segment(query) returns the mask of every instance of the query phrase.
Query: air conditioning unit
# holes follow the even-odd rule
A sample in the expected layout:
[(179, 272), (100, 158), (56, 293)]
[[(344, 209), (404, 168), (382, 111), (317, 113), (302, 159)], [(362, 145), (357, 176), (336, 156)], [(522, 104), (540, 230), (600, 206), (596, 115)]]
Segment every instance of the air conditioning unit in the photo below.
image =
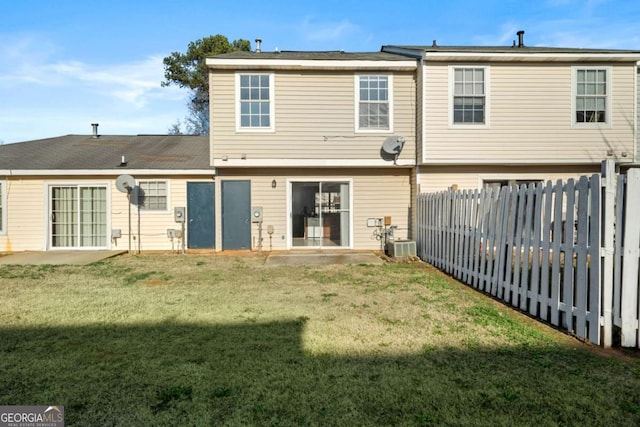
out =
[(405, 240), (395, 240), (386, 243), (386, 250), (389, 256), (394, 257), (401, 257), (416, 256), (416, 245), (415, 241)]

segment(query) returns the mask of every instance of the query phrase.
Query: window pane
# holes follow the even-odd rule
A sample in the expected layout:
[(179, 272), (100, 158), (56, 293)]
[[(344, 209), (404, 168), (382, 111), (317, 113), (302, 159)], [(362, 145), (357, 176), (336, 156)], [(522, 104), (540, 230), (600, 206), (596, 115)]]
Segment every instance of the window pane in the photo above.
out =
[(138, 185), (138, 202), (140, 209), (147, 210), (167, 210), (167, 181), (140, 181)]
[(388, 101), (389, 97), (388, 90), (389, 80), (388, 76), (378, 76), (374, 75), (366, 76), (359, 76), (359, 101), (358, 105), (359, 111), (358, 115), (360, 128), (384, 129), (389, 129), (389, 119), (388, 115), (389, 107)]
[(263, 87), (269, 87), (269, 75), (261, 75), (260, 78), (260, 85)]
[(247, 100), (249, 99), (249, 95), (250, 93), (249, 89), (244, 89), (243, 87), (240, 92), (241, 100)]
[(251, 87), (255, 87), (259, 86), (260, 76), (258, 75), (251, 75), (250, 78), (250, 85)]
[(249, 85), (249, 76), (247, 75), (241, 75), (240, 78), (240, 86), (243, 87), (248, 87)]
[(250, 116), (246, 115), (242, 115), (244, 116), (241, 116), (241, 127), (249, 127), (250, 125)]

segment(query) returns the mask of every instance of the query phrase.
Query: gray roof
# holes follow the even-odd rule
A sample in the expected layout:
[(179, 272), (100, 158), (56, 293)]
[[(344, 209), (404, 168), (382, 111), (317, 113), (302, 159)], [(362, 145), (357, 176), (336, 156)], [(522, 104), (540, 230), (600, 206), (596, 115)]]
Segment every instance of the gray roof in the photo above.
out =
[(639, 50), (601, 49), (568, 48), (556, 47), (547, 47), (525, 46), (521, 47), (515, 46), (455, 46), (421, 45), (386, 45), (381, 48), (382, 51), (395, 48), (399, 49), (423, 51), (427, 53), (432, 52), (469, 53), (529, 53), (533, 54), (537, 53), (550, 54), (640, 54)]
[(354, 61), (358, 60), (367, 61), (405, 61), (408, 59), (404, 56), (385, 52), (355, 52), (333, 51), (289, 51), (269, 52), (237, 51), (209, 57), (212, 59), (267, 59), (272, 60), (276, 59), (285, 60), (324, 60), (347, 61)]
[[(101, 135), (95, 139), (92, 135), (68, 135), (63, 136), (4, 145), (0, 146), (0, 170), (72, 170), (85, 169), (94, 170), (119, 169), (197, 170), (211, 169), (209, 153), (209, 136), (169, 135)], [(122, 156), (125, 156), (126, 166), (121, 166)]]

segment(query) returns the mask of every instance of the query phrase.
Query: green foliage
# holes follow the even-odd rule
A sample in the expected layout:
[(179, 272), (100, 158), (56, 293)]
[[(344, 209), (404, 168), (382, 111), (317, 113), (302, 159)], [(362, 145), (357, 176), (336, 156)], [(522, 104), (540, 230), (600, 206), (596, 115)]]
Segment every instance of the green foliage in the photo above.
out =
[[(163, 59), (165, 80), (160, 84), (164, 87), (174, 84), (180, 87), (192, 90), (192, 94), (188, 104), (189, 115), (185, 120), (187, 133), (194, 134), (208, 134), (209, 120), (208, 122), (209, 102), (208, 79), (208, 70), (205, 58), (225, 53), (236, 51), (249, 51), (251, 47), (248, 40), (240, 39), (230, 42), (224, 35), (218, 34), (190, 42), (185, 53), (173, 52)], [(170, 130), (171, 134), (182, 134), (178, 122), (171, 126)]]

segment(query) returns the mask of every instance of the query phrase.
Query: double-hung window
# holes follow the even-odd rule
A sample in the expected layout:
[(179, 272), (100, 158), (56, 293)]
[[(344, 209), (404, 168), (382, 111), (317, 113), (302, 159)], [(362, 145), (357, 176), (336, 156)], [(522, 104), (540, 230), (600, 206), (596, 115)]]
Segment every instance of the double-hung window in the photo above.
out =
[(237, 129), (240, 131), (273, 131), (274, 127), (273, 108), (273, 73), (236, 73), (237, 97)]
[(356, 75), (356, 130), (364, 132), (371, 131), (375, 131), (392, 132), (392, 75)]
[(573, 123), (577, 126), (583, 126), (591, 124), (609, 124), (611, 71), (611, 67), (573, 67), (573, 78), (574, 106)]
[(483, 125), (488, 125), (488, 81), (489, 67), (463, 66), (465, 67), (451, 67), (450, 72), (451, 86), (450, 109), (451, 125), (470, 125), (474, 126)]
[(138, 205), (141, 210), (152, 211), (159, 211), (166, 212), (168, 208), (168, 183), (164, 180), (144, 180), (138, 182), (138, 191), (137, 195), (138, 201)]
[(0, 234), (6, 234), (6, 181), (0, 180)]

